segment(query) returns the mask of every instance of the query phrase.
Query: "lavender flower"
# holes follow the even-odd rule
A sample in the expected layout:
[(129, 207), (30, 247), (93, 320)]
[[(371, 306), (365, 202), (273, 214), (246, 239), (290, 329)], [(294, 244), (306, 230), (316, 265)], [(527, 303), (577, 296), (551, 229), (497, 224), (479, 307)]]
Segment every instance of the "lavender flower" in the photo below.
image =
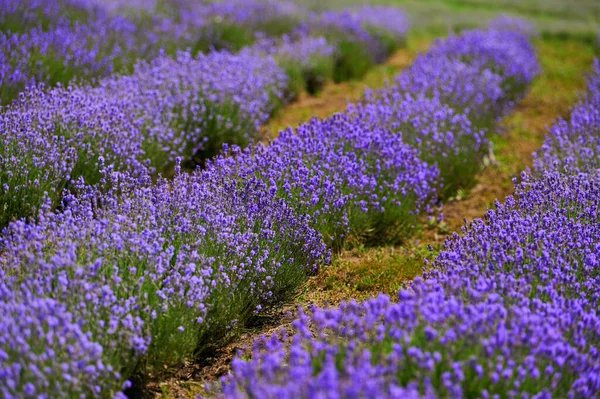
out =
[(419, 156), (430, 165), (435, 165), (440, 172), (438, 195), (443, 198), (454, 193), (461, 188), (466, 188), (474, 184), (474, 178), (483, 157), (488, 151), (489, 146), (485, 130), (474, 127), (467, 113), (457, 111), (435, 98), (427, 98), (420, 95), (413, 96), (407, 93), (394, 92), (387, 97), (367, 96), (364, 104), (349, 105), (347, 112), (368, 126), (388, 129), (395, 134), (399, 135), (399, 139), (417, 149)]

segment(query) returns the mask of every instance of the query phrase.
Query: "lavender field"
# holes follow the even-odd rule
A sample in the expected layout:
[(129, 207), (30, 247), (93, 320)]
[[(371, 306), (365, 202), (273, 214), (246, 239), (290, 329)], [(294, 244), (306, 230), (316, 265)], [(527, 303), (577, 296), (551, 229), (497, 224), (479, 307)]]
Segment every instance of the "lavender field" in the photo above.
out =
[(0, 0), (0, 398), (600, 398), (600, 61), (600, 37), (592, 21), (598, 10), (584, 1), (567, 12), (553, 1), (540, 8), (531, 0), (520, 3), (382, 1), (378, 3), (265, 0)]

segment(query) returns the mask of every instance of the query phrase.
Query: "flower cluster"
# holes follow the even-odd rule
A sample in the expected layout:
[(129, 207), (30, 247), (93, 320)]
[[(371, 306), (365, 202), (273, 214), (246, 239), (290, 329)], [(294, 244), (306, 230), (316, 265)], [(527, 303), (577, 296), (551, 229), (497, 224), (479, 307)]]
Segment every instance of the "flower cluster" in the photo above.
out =
[(529, 84), (538, 73), (540, 68), (533, 49), (526, 36), (516, 31), (490, 29), (485, 31), (479, 30), (470, 31), (438, 43), (430, 52), (417, 58), (410, 68), (396, 78), (390, 91), (411, 92), (418, 91), (439, 99), (469, 113), (480, 124), (495, 123), (499, 118), (511, 110), (517, 100), (523, 96)]
[(451, 104), (456, 109), (461, 110), (482, 121), (480, 125), (484, 126), (495, 123), (499, 116), (506, 112), (511, 105), (507, 103), (502, 86), (502, 77), (486, 69), (482, 70), (476, 66), (465, 62), (455, 57), (450, 53), (442, 55), (432, 56), (428, 54), (419, 57), (406, 72), (398, 75), (395, 79), (390, 93), (384, 93), (389, 96), (395, 91), (402, 93), (408, 91), (417, 90), (429, 97)]
[(397, 234), (391, 240), (404, 237), (414, 228), (414, 223), (419, 213), (430, 209), (436, 197), (437, 168), (418, 159), (417, 152), (402, 140), (401, 136), (383, 128), (368, 126), (345, 114), (337, 114), (324, 120), (314, 119), (308, 123), (300, 125), (295, 131), (291, 129), (284, 130), (266, 147), (262, 145), (235, 152), (228, 162), (236, 164), (233, 170), (246, 176), (259, 176), (262, 180), (277, 183), (279, 195), (300, 213), (310, 215), (312, 224), (322, 235), (331, 248), (338, 249), (350, 233), (353, 238), (365, 239), (374, 238), (385, 240), (386, 235)]
[(140, 62), (131, 76), (113, 76), (100, 81), (96, 87), (74, 85), (68, 88), (57, 88), (47, 91), (37, 88), (27, 91), (19, 101), (6, 108), (0, 116), (0, 130), (4, 133), (0, 139), (0, 196), (3, 207), (1, 226), (13, 218), (29, 216), (41, 203), (43, 196), (48, 195), (55, 204), (59, 201), (62, 189), (78, 176), (83, 176), (89, 185), (99, 181), (100, 159), (120, 170), (139, 172), (147, 162), (160, 172), (180, 155), (207, 157), (218, 151), (224, 142), (246, 145), (255, 138), (260, 128), (283, 98), (287, 77), (272, 59), (256, 56), (247, 52), (233, 55), (223, 51), (193, 57), (188, 53), (179, 53), (176, 59), (162, 56), (149, 63)]
[(461, 188), (467, 188), (474, 183), (474, 178), (482, 159), (488, 152), (488, 135), (494, 131), (495, 123), (514, 106), (515, 101), (521, 97), (539, 69), (535, 54), (526, 37), (516, 32), (489, 30), (477, 30), (466, 32), (437, 43), (426, 53), (418, 57), (413, 64), (395, 78), (393, 84), (374, 93), (368, 92), (362, 105), (351, 107), (349, 111), (369, 124), (383, 126), (403, 135), (403, 139), (418, 149), (423, 159), (438, 165), (444, 187), (440, 194), (441, 198), (451, 195)]
[(402, 141), (417, 149), (420, 158), (439, 170), (438, 198), (443, 199), (455, 193), (459, 189), (473, 186), (475, 174), (479, 169), (483, 157), (488, 151), (489, 144), (486, 130), (476, 127), (466, 113), (457, 110), (435, 98), (428, 98), (418, 93), (417, 89), (417, 94), (394, 92), (385, 97), (370, 97), (363, 103), (349, 106), (347, 112), (366, 126), (384, 128), (399, 136)]

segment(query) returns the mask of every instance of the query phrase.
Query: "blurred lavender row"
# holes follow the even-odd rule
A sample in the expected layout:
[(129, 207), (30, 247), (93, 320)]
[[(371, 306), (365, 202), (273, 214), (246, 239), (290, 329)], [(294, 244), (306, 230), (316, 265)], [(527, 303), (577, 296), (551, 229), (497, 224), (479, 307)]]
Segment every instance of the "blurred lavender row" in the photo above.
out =
[(593, 66), (593, 73), (588, 77), (587, 92), (586, 96), (572, 109), (570, 117), (566, 120), (560, 119), (550, 128), (549, 133), (541, 148), (534, 155), (534, 168), (536, 172), (542, 174), (545, 170), (549, 170), (572, 174), (583, 173), (592, 173), (600, 169), (600, 62), (596, 59)]
[[(452, 108), (427, 92), (416, 90), (361, 106), (355, 104), (348, 112), (286, 130), (270, 143), (242, 148), (234, 145), (223, 154), (206, 162), (205, 168), (186, 175), (175, 159), (175, 179), (154, 181), (141, 166), (120, 171), (119, 154), (145, 150), (135, 134), (114, 142), (109, 135), (92, 135), (94, 145), (84, 146), (85, 156), (64, 159), (63, 165), (78, 159), (90, 161), (98, 183), (90, 187), (89, 177), (74, 179), (57, 212), (48, 198), (38, 212), (37, 222), (11, 221), (0, 241), (0, 309), (4, 322), (0, 330), (0, 391), (6, 398), (28, 396), (51, 391), (61, 396), (120, 396), (134, 374), (183, 361), (242, 324), (252, 315), (290, 294), (310, 274), (329, 261), (333, 253), (349, 242), (399, 241), (413, 233), (419, 215), (430, 212), (436, 204), (443, 181), (439, 176), (446, 150), (453, 155), (471, 150), (468, 145), (480, 142), (483, 133), (470, 127), (470, 114)], [(175, 135), (165, 140), (151, 129), (165, 121), (186, 121), (186, 112), (206, 112), (188, 105), (187, 76), (197, 69), (193, 56), (183, 52), (176, 61), (166, 58), (140, 66), (131, 77), (111, 78), (94, 90), (117, 92), (122, 103), (98, 104), (102, 118), (81, 118), (76, 108), (62, 106), (59, 101), (77, 97), (77, 88), (58, 93), (56, 109), (69, 109), (67, 122), (73, 126), (106, 127), (105, 116), (115, 114), (109, 123), (127, 123), (128, 129), (144, 132), (159, 147), (181, 145), (185, 140)], [(234, 86), (242, 85), (242, 79), (269, 81), (269, 77), (230, 71), (218, 61), (234, 57), (245, 62), (255, 54), (215, 53), (201, 58), (200, 66), (213, 65), (219, 73), (236, 75)], [(52, 129), (57, 125), (53, 112), (44, 107), (23, 120), (16, 118), (11, 122)], [(29, 137), (16, 135), (15, 150), (8, 163), (24, 160), (21, 143), (48, 142), (33, 134)], [(208, 98), (229, 88), (217, 78), (203, 81)], [(55, 145), (66, 145), (87, 135), (56, 137)], [(237, 380), (225, 384), (234, 390), (250, 389)], [(143, 103), (128, 105), (140, 93), (148, 93)], [(496, 31), (481, 32), (478, 38), (500, 37)], [(266, 386), (264, 380), (247, 380), (259, 390)], [(233, 94), (227, 101), (239, 101), (241, 111), (246, 100)], [(143, 76), (143, 90), (128, 84)], [(189, 68), (174, 80), (160, 78), (178, 74), (182, 65)], [(95, 153), (97, 148), (120, 149), (124, 151)], [(440, 143), (439, 155), (426, 154)], [(31, 163), (47, 159), (40, 152)], [(481, 51), (474, 43), (473, 58)], [(52, 169), (53, 161), (39, 169)], [(33, 92), (33, 98), (46, 98)]]
[[(132, 18), (116, 14), (90, 0), (23, 1), (3, 0), (0, 9), (0, 104), (7, 104), (26, 88), (42, 83), (52, 86), (59, 84), (65, 85), (74, 79), (92, 80), (109, 75), (114, 72), (128, 72), (139, 59), (151, 59), (159, 55), (160, 50), (170, 50), (176, 45), (184, 48), (193, 44), (197, 39), (193, 31), (175, 21), (156, 15), (141, 16)], [(193, 28), (200, 33), (202, 25)]]
[(513, 195), (487, 212), (483, 220), (476, 220), (446, 242), (442, 251), (423, 276), (407, 285), (394, 300), (384, 295), (361, 303), (351, 301), (334, 308), (301, 310), (293, 324), (294, 337), (285, 337), (284, 333), (262, 338), (255, 343), (251, 360), (235, 359), (231, 376), (223, 378), (221, 395), (225, 397), (384, 397), (395, 398), (462, 397), (519, 397), (524, 398), (595, 397), (600, 394), (598, 351), (600, 336), (598, 268), (600, 264), (600, 177), (597, 160), (600, 105), (600, 68), (597, 60), (588, 81), (588, 90), (581, 102), (574, 107), (568, 120), (559, 120), (550, 128), (546, 141), (536, 155), (533, 175), (523, 172)]
[[(151, 60), (163, 53), (174, 56), (177, 50), (188, 50), (194, 55), (214, 49), (237, 51), (256, 42), (257, 38), (265, 36), (275, 38), (300, 32), (305, 36), (326, 36), (336, 51), (324, 57), (338, 69), (325, 72), (339, 80), (359, 77), (367, 71), (364, 67), (353, 72), (361, 58), (356, 54), (352, 55), (340, 41), (353, 44), (353, 48), (361, 53), (384, 46), (389, 50), (401, 44), (408, 24), (401, 13), (389, 7), (387, 12), (379, 7), (363, 11), (371, 17), (346, 21), (345, 17), (329, 20), (329, 14), (312, 14), (293, 3), (283, 0), (231, 0), (220, 2), (194, 2), (174, 0), (136, 3), (115, 1), (78, 0), (28, 1), (1, 0), (0, 5), (0, 104), (8, 104), (26, 88), (41, 83), (51, 86), (59, 84), (66, 85), (74, 79), (92, 81), (113, 73), (129, 73), (138, 60)], [(383, 60), (379, 54), (376, 59), (367, 59), (366, 67)], [(376, 34), (371, 28), (381, 25)], [(376, 50), (381, 56), (383, 50)], [(388, 34), (390, 38), (382, 40)]]

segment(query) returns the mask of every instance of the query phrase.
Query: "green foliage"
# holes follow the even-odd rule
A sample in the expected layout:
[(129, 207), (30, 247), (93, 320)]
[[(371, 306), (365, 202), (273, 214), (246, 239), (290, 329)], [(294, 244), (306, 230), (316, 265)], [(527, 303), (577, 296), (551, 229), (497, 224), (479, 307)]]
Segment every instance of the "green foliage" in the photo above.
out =
[(333, 79), (335, 83), (350, 80), (356, 80), (364, 77), (368, 70), (374, 66), (374, 62), (364, 45), (351, 40), (343, 40), (336, 44), (337, 51), (333, 74)]

